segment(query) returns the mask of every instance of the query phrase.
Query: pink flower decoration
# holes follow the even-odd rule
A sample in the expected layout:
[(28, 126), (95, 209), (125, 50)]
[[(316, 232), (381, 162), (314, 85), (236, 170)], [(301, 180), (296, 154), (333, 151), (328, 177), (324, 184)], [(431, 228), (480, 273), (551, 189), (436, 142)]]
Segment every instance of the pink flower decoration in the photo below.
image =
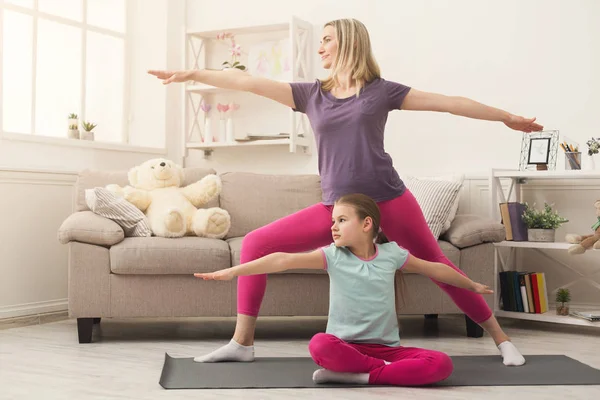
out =
[(232, 111), (237, 111), (240, 107), (240, 105), (236, 103), (230, 103), (229, 105), (229, 109)]
[(206, 103), (202, 103), (201, 106), (201, 110), (205, 112), (206, 113), (207, 113), (211, 110), (212, 106), (211, 105)]
[(230, 50), (230, 54), (233, 56), (240, 56), (241, 54), (241, 46), (239, 45), (232, 45), (231, 49)]

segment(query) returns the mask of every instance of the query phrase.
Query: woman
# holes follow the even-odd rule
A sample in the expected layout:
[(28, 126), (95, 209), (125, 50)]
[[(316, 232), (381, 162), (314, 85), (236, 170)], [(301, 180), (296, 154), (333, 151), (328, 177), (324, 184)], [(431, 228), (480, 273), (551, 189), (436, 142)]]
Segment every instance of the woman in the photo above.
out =
[[(222, 88), (246, 91), (269, 98), (306, 114), (310, 120), (318, 147), (318, 163), (324, 201), (246, 234), (242, 246), (240, 263), (245, 263), (275, 252), (304, 252), (330, 244), (331, 206), (335, 199), (350, 193), (362, 193), (374, 199), (382, 212), (382, 229), (388, 238), (421, 259), (443, 263), (463, 273), (445, 257), (428, 226), (418, 203), (399, 177), (388, 154), (384, 150), (383, 133), (388, 114), (392, 110), (422, 110), (444, 112), (471, 118), (502, 122), (511, 129), (526, 132), (543, 130), (533, 119), (528, 119), (463, 98), (424, 92), (381, 78), (379, 67), (372, 54), (369, 35), (363, 23), (353, 19), (340, 19), (325, 24), (318, 52), (324, 68), (332, 70), (329, 78), (322, 81), (286, 83), (253, 76), (237, 70), (227, 71), (194, 70), (182, 71), (148, 71), (166, 84), (192, 80)], [(266, 286), (266, 275), (240, 276), (238, 280), (237, 323), (233, 338), (228, 344), (207, 355), (194, 359), (199, 362), (234, 361), (253, 361), (255, 324)], [(489, 333), (500, 351), (505, 365), (523, 365), (525, 360), (501, 328), (481, 295), (432, 280), (447, 293), (462, 311)]]

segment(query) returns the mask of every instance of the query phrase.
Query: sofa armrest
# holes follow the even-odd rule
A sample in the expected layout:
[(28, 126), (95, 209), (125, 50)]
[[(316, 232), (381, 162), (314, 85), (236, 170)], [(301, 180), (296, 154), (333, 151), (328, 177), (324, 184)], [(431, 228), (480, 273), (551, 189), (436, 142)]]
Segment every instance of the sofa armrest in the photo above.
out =
[(104, 246), (111, 246), (120, 242), (124, 239), (124, 231), (118, 224), (111, 220), (98, 215), (90, 211), (80, 211), (72, 214), (65, 219), (58, 231), (58, 239), (60, 243), (65, 244), (72, 241)]
[(505, 239), (505, 226), (488, 218), (485, 218), (477, 215), (464, 214), (456, 216), (447, 232), (442, 235), (440, 239), (447, 241), (459, 249), (473, 246), (487, 242), (499, 242)]

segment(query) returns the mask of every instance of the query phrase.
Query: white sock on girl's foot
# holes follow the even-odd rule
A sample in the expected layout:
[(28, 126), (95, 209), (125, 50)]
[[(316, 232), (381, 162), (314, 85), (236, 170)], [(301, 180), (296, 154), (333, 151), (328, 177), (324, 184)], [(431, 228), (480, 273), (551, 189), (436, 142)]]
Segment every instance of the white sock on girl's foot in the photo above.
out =
[(249, 362), (254, 361), (254, 346), (245, 346), (238, 343), (233, 339), (226, 345), (206, 355), (193, 358), (195, 362), (213, 362), (230, 361)]
[(525, 360), (517, 348), (509, 341), (503, 341), (498, 347), (501, 353), (503, 360), (504, 365), (509, 366), (520, 366), (525, 364)]
[(358, 373), (336, 372), (325, 369), (317, 369), (313, 374), (313, 381), (316, 383), (345, 383), (364, 384), (368, 384), (369, 380), (369, 373)]

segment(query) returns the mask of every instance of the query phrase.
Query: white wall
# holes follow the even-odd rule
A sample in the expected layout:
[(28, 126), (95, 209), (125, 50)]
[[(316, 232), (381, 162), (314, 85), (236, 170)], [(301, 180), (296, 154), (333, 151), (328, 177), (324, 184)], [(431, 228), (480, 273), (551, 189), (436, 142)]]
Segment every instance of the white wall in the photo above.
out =
[[(596, 117), (600, 104), (600, 23), (600, 2), (593, 0), (504, 0), (500, 1), (458, 0), (440, 0), (428, 2), (409, 0), (345, 0), (307, 0), (299, 2), (284, 2), (277, 0), (229, 1), (226, 8), (207, 0), (187, 0), (187, 23), (190, 28), (206, 30), (285, 21), (293, 14), (316, 25), (312, 49), (316, 51), (323, 22), (349, 16), (361, 20), (369, 29), (375, 53), (385, 78), (398, 81), (421, 90), (467, 97), (527, 117), (535, 117), (548, 129), (556, 129), (581, 144), (592, 134), (598, 135)], [(387, 127), (386, 148), (393, 158), (397, 169), (407, 174), (453, 172), (486, 173), (489, 168), (518, 168), (521, 134), (499, 123), (471, 120), (450, 115), (404, 111), (391, 113)], [(186, 165), (210, 165), (220, 170), (279, 170), (286, 172), (316, 171), (316, 161), (286, 154), (283, 149), (254, 148), (246, 151), (223, 150), (213, 153), (210, 160), (204, 160), (200, 151), (191, 151)], [(316, 59), (314, 65), (319, 77), (326, 76)], [(564, 161), (560, 157), (557, 168), (563, 169)]]

